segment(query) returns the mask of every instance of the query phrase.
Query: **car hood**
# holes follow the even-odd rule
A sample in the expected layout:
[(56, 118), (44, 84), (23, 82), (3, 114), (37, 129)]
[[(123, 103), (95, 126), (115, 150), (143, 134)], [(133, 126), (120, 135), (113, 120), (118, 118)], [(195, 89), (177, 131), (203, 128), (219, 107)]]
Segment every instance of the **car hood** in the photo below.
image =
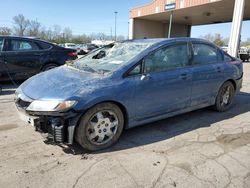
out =
[(62, 66), (57, 68), (44, 72), (32, 77), (23, 83), (20, 87), (21, 91), (28, 97), (35, 100), (41, 99), (45, 100), (52, 99), (58, 99), (62, 100), (69, 99), (84, 91), (84, 90), (88, 90), (95, 86), (98, 81), (102, 79), (103, 75), (82, 71), (73, 68), (73, 67)]

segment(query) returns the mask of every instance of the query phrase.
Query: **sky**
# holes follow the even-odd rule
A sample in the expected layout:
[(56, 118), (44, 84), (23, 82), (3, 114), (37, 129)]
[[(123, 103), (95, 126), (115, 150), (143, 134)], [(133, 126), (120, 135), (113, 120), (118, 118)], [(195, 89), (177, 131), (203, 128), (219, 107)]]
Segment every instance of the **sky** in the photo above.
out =
[[(117, 35), (128, 36), (128, 26), (129, 10), (133, 7), (150, 2), (152, 0), (6, 0), (0, 0), (1, 4), (0, 19), (0, 26), (7, 26), (11, 27), (13, 24), (13, 17), (19, 14), (23, 14), (26, 18), (39, 21), (44, 26), (48, 28), (53, 26), (55, 24), (59, 25), (63, 28), (66, 27), (70, 27), (74, 35), (83, 34), (83, 33), (88, 34), (101, 32), (110, 35), (111, 29), (114, 35), (115, 16), (114, 12), (117, 11)], [(192, 27), (192, 37), (198, 37), (210, 33), (219, 33), (224, 37), (229, 37), (230, 33), (231, 24), (227, 23), (228, 24), (217, 24), (205, 26), (198, 26)], [(242, 33), (242, 40), (245, 40), (250, 37), (250, 22), (243, 22)]]

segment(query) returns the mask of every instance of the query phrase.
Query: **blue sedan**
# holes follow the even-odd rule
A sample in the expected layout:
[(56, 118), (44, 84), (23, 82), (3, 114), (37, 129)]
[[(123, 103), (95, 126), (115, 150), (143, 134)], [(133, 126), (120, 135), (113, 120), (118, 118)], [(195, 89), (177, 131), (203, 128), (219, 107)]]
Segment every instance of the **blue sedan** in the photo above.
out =
[(93, 151), (106, 148), (117, 142), (124, 129), (129, 128), (209, 106), (213, 106), (215, 110), (222, 112), (228, 110), (231, 106), (235, 96), (242, 86), (243, 69), (241, 61), (232, 57), (213, 44), (205, 40), (188, 38), (174, 38), (172, 39), (148, 39), (119, 42), (104, 48), (99, 49), (76, 61), (71, 65), (67, 65), (41, 73), (24, 82), (16, 91), (15, 103), (23, 120), (33, 125), (37, 131), (47, 133), (47, 137), (57, 143), (65, 143), (72, 144), (75, 140), (85, 149)]

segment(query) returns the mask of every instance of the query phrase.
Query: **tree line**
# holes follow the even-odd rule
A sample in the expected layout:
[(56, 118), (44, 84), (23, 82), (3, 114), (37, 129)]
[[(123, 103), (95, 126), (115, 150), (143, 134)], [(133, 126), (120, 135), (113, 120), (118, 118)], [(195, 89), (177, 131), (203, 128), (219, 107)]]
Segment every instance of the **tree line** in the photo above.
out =
[[(200, 36), (200, 38), (203, 38), (212, 42), (218, 46), (222, 47), (223, 46), (227, 46), (229, 42), (229, 38), (227, 37), (228, 38), (223, 38), (219, 33), (211, 34), (210, 33), (203, 36)], [(249, 38), (245, 41), (241, 41), (241, 46), (249, 46), (250, 44), (250, 38)]]
[[(40, 23), (40, 21), (27, 19), (23, 14), (19, 14), (19, 15), (13, 17), (13, 26), (11, 27), (0, 27), (0, 35), (7, 35), (24, 36), (28, 36), (35, 37), (48, 41), (59, 44), (60, 43), (65, 43), (69, 42), (76, 43), (87, 43), (92, 41), (90, 40), (113, 40), (115, 39), (111, 36), (101, 32), (99, 33), (93, 33), (89, 35), (84, 34), (84, 33), (80, 35), (73, 35), (70, 27), (66, 27), (62, 28), (62, 27), (56, 24), (51, 27), (47, 28)], [(124, 36), (117, 36), (117, 40), (124, 40)]]
[[(101, 32), (99, 33), (93, 33), (89, 35), (84, 34), (78, 35), (73, 35), (70, 27), (66, 27), (62, 28), (62, 27), (56, 24), (49, 28), (47, 28), (40, 23), (39, 21), (35, 20), (31, 20), (26, 18), (21, 14), (13, 17), (13, 28), (7, 27), (0, 27), (0, 35), (7, 35), (26, 36), (30, 36), (35, 37), (55, 43), (64, 43), (68, 42), (77, 43), (87, 43), (92, 41), (90, 40), (114, 40), (114, 37)], [(224, 38), (218, 33), (214, 34), (207, 34), (203, 36), (200, 36), (200, 38), (203, 38), (212, 42), (219, 46), (223, 46), (228, 45), (229, 38)], [(245, 41), (241, 41), (241, 46), (246, 46), (250, 45), (250, 37)], [(123, 40), (126, 38), (123, 36), (117, 36), (117, 40)]]

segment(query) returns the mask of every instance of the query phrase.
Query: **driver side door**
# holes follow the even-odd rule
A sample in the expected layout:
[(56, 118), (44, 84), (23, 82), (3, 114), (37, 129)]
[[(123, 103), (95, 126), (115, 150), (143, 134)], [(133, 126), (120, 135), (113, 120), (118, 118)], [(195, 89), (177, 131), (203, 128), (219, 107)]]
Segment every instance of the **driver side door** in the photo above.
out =
[(190, 106), (191, 98), (192, 70), (191, 66), (189, 66), (189, 48), (187, 42), (181, 42), (176, 44), (164, 47), (151, 53), (151, 54), (144, 58), (143, 63), (143, 72), (142, 76), (138, 77), (136, 81), (135, 101), (136, 114), (137, 120), (140, 120), (162, 115), (183, 109), (184, 109)]

